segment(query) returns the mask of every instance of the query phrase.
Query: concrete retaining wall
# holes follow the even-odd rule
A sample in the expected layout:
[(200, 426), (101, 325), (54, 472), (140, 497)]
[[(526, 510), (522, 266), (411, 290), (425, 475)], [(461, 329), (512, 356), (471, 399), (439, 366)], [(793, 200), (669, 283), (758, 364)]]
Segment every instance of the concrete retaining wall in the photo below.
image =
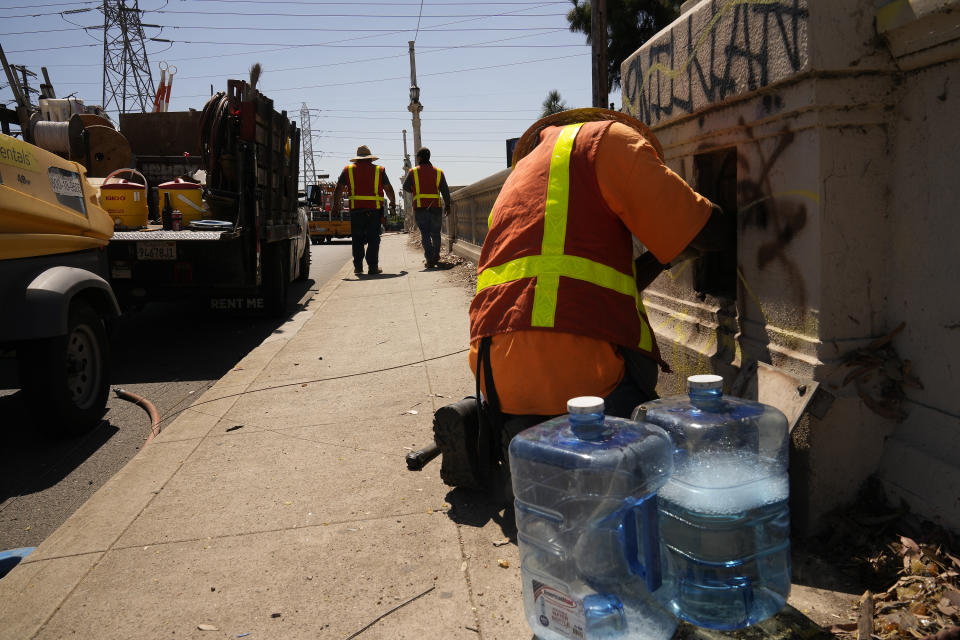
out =
[[(677, 372), (660, 383), (660, 393), (681, 392), (686, 374), (715, 371), (729, 377), (751, 359), (770, 363), (800, 378), (816, 379), (835, 399), (823, 419), (806, 416), (794, 432), (793, 488), (795, 518), (803, 528), (816, 529), (826, 511), (852, 501), (866, 478), (877, 474), (894, 497), (904, 497), (916, 511), (960, 530), (960, 466), (950, 455), (960, 440), (960, 415), (951, 356), (960, 353), (960, 308), (944, 279), (953, 259), (947, 249), (960, 230), (949, 174), (958, 167), (958, 128), (947, 121), (957, 112), (957, 99), (950, 90), (958, 80), (958, 1), (909, 1), (812, 3), (799, 0), (702, 0), (623, 63), (623, 109), (649, 123), (664, 146), (668, 164), (711, 199), (728, 191), (705, 166), (725, 152), (735, 157), (735, 167), (719, 179), (735, 182), (735, 204), (720, 203), (737, 216), (736, 292), (712, 296), (697, 290), (696, 264), (664, 274), (647, 292), (655, 329)], [(868, 363), (859, 379), (845, 384), (852, 354)], [(885, 348), (870, 344), (905, 322), (905, 327)], [(911, 373), (922, 381), (924, 389), (910, 386)]]

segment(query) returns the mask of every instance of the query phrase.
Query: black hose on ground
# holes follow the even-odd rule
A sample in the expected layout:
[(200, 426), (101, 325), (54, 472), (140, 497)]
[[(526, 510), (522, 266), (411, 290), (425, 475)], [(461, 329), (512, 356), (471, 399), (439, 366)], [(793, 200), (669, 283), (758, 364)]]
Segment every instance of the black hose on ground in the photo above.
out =
[(115, 388), (114, 391), (117, 397), (134, 403), (146, 410), (151, 420), (151, 432), (144, 444), (147, 444), (160, 433), (160, 417), (156, 408), (150, 401), (143, 397), (120, 388)]

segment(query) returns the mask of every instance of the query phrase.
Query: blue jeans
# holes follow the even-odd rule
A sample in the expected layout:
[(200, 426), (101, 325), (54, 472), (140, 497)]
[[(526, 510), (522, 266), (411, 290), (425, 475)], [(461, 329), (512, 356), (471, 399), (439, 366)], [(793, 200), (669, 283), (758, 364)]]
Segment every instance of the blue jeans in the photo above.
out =
[(378, 209), (357, 209), (351, 211), (351, 234), (353, 261), (356, 271), (362, 271), (364, 258), (367, 262), (369, 271), (375, 272), (378, 267), (381, 221), (382, 212)]
[(415, 208), (414, 214), (416, 223), (420, 231), (421, 239), (425, 258), (428, 264), (435, 264), (439, 259), (441, 242), (442, 210), (439, 208)]

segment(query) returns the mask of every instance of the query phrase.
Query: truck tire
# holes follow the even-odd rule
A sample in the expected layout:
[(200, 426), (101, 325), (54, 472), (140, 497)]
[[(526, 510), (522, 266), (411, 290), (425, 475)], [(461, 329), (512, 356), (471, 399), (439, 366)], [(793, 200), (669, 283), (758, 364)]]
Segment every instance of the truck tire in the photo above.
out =
[(262, 288), (265, 308), (269, 316), (275, 318), (282, 318), (287, 316), (287, 296), (289, 283), (288, 266), (288, 246), (284, 243), (276, 243), (269, 246), (268, 250), (265, 254), (265, 268)]
[(311, 262), (311, 247), (309, 244), (305, 244), (303, 253), (299, 261), (299, 273), (296, 280), (301, 282), (306, 281), (309, 277)]
[(81, 435), (99, 424), (105, 410), (109, 387), (109, 345), (103, 319), (84, 301), (74, 301), (70, 308), (66, 335), (26, 342), (18, 348), (21, 386), (27, 405), (46, 430), (62, 435)]

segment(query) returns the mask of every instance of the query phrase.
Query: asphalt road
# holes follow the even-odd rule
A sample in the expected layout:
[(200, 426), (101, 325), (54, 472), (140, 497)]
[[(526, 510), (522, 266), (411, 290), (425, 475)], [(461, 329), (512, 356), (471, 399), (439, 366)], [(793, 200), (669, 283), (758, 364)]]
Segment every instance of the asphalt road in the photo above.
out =
[[(16, 386), (16, 360), (0, 360), (0, 550), (36, 546), (61, 525), (80, 506), (135, 455), (150, 433), (150, 419), (144, 409), (111, 393), (103, 423), (85, 436), (70, 439), (46, 436), (31, 427), (30, 409), (24, 406)], [(187, 407), (280, 325), (279, 320), (224, 312), (193, 311), (178, 303), (148, 305), (145, 309), (122, 317), (111, 336), (112, 388), (120, 388), (147, 398), (165, 418)], [(290, 285), (289, 308), (306, 301), (350, 259), (350, 239), (312, 246), (311, 279)]]

